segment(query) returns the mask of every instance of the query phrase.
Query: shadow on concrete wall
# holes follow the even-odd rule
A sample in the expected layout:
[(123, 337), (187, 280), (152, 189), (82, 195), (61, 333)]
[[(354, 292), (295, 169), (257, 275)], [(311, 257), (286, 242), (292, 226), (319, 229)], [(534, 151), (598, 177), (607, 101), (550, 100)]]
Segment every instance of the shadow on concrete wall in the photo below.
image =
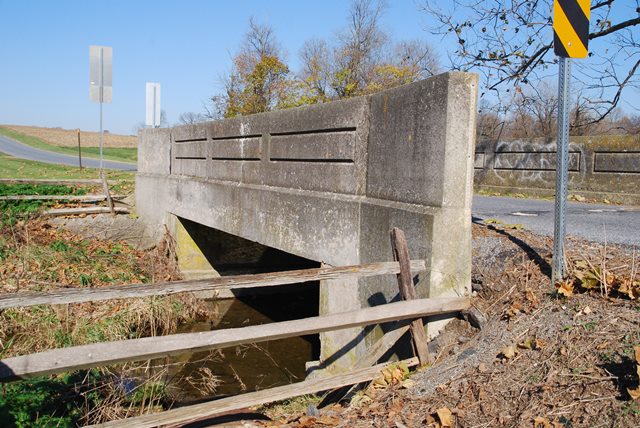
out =
[[(320, 267), (320, 263), (245, 239), (183, 218), (178, 219), (207, 260), (221, 276), (253, 274)], [(319, 312), (319, 280), (300, 284), (294, 284), (263, 288), (234, 290), (235, 297), (275, 322), (318, 316)], [(320, 346), (319, 335), (302, 336), (313, 345), (313, 359), (318, 358)]]

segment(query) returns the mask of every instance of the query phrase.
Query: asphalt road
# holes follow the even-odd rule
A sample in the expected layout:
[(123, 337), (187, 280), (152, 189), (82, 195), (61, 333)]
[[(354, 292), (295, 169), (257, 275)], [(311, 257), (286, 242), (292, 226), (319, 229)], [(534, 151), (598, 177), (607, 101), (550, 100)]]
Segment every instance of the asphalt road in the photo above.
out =
[[(635, 246), (640, 246), (640, 207), (608, 205), (573, 202), (569, 202), (567, 209), (567, 234), (577, 236), (591, 241), (624, 244)], [(509, 224), (521, 224), (526, 230), (530, 230), (543, 235), (553, 236), (554, 230), (554, 201), (500, 197), (473, 196), (472, 214), (474, 218), (483, 220), (496, 219)]]
[[(76, 157), (52, 152), (31, 147), (4, 136), (0, 136), (0, 152), (19, 158), (36, 161), (55, 164), (60, 164), (72, 166), (78, 166), (78, 158)], [(111, 169), (131, 171), (136, 171), (136, 164), (119, 162), (104, 160), (103, 165), (105, 169)], [(99, 168), (99, 160), (91, 158), (82, 158), (82, 166), (90, 168)]]

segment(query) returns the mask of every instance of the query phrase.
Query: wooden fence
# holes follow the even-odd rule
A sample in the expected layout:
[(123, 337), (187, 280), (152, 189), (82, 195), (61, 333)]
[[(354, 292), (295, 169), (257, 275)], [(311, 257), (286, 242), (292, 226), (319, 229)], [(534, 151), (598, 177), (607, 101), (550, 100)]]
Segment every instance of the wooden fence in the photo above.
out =
[(47, 210), (43, 214), (50, 216), (63, 216), (83, 214), (90, 214), (111, 213), (112, 215), (129, 213), (129, 209), (122, 207), (115, 207), (114, 200), (123, 199), (123, 196), (117, 197), (111, 195), (105, 175), (100, 170), (99, 179), (0, 179), (0, 184), (23, 184), (46, 185), (66, 185), (70, 186), (81, 185), (101, 185), (103, 190), (103, 194), (93, 195), (16, 195), (0, 196), (0, 200), (16, 201), (27, 200), (62, 200), (75, 201), (85, 203), (90, 203), (106, 201), (107, 207), (95, 207), (67, 208)]
[(0, 297), (0, 310), (11, 308), (45, 304), (63, 304), (123, 298), (134, 298), (206, 290), (234, 289), (304, 283), (318, 280), (396, 274), (402, 301), (358, 310), (270, 324), (195, 333), (178, 334), (68, 347), (0, 360), (0, 382), (4, 382), (44, 375), (131, 361), (144, 360), (204, 350), (218, 349), (243, 344), (260, 342), (373, 324), (395, 322), (393, 328), (374, 344), (347, 374), (337, 375), (249, 393), (167, 411), (103, 424), (105, 426), (127, 426), (146, 427), (195, 421), (216, 416), (228, 411), (368, 381), (378, 376), (384, 365), (375, 364), (407, 331), (411, 332), (416, 357), (405, 361), (410, 366), (430, 362), (422, 317), (463, 311), (469, 307), (469, 300), (464, 297), (417, 299), (411, 273), (425, 269), (425, 262), (421, 260), (410, 261), (405, 237), (401, 230), (395, 228), (391, 234), (395, 262), (375, 263), (355, 266), (323, 268), (157, 284), (139, 284), (91, 289), (67, 289), (54, 292), (10, 294)]

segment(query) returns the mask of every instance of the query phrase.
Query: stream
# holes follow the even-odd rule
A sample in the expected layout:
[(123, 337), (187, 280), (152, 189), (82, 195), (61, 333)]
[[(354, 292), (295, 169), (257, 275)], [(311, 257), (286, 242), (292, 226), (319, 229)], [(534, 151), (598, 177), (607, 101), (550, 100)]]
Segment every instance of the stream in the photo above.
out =
[[(305, 377), (305, 362), (319, 358), (319, 335), (309, 335), (253, 344), (240, 345), (215, 351), (188, 353), (167, 359), (168, 369), (165, 380), (169, 393), (179, 401), (175, 404), (183, 405), (206, 399), (238, 394), (302, 381)], [(241, 327), (315, 316), (318, 309), (318, 285), (292, 285), (297, 289), (296, 293), (277, 294), (207, 301), (211, 313), (216, 315), (210, 320), (192, 323), (181, 327), (176, 333), (187, 333)], [(211, 376), (216, 376), (212, 383)]]

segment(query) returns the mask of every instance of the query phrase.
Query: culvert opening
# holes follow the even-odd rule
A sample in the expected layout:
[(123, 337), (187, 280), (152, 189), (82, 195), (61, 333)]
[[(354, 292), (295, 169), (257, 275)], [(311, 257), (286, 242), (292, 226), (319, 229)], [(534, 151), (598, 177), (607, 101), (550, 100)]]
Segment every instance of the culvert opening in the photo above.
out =
[[(186, 362), (181, 369), (187, 371), (202, 370), (203, 360), (209, 359), (203, 366), (216, 376), (219, 383), (213, 396), (223, 396), (302, 381), (305, 376), (305, 362), (319, 359), (320, 349), (319, 335), (315, 334), (223, 349), (212, 357), (208, 352), (194, 353), (182, 360)], [(319, 309), (319, 281), (300, 284), (294, 284), (275, 287), (243, 289), (206, 302), (214, 318), (184, 326), (181, 332), (193, 332), (242, 327), (317, 316)], [(263, 273), (320, 267), (320, 263), (181, 218), (180, 223), (206, 261), (222, 276)], [(181, 385), (186, 402), (198, 399), (199, 391), (189, 385)]]

